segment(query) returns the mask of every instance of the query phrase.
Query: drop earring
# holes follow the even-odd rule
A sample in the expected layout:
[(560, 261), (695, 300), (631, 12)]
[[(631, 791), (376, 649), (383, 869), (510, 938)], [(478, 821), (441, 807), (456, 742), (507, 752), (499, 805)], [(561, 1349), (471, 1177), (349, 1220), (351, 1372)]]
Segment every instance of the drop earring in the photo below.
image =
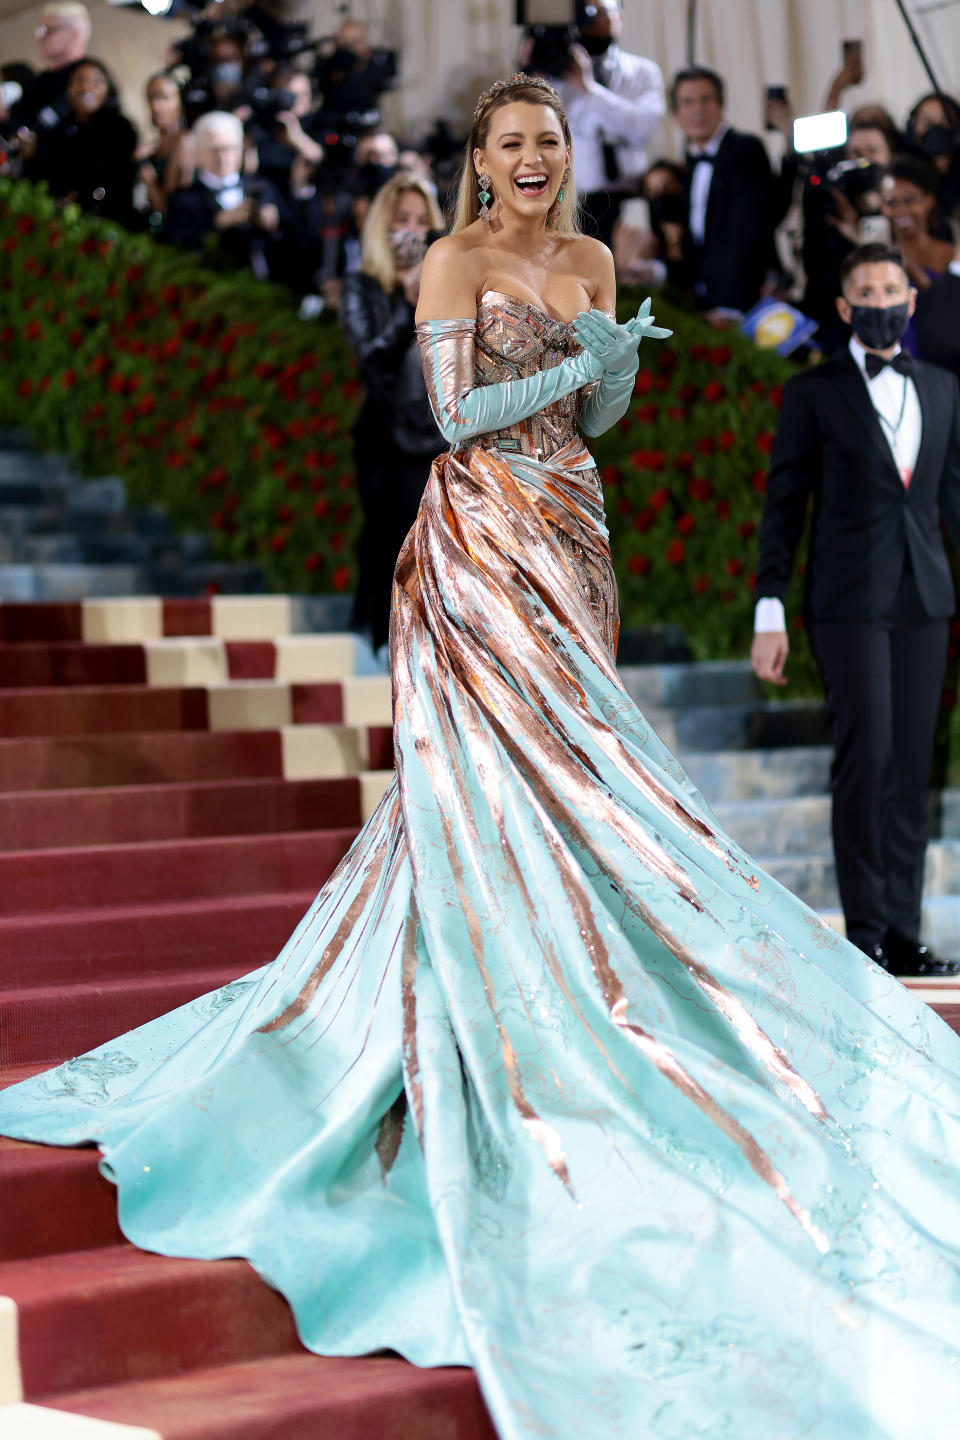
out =
[(478, 177), (479, 189), (478, 197), (480, 205), (480, 219), (485, 227), (489, 226), (490, 220), (490, 202), (492, 198), (492, 178), (483, 170)]

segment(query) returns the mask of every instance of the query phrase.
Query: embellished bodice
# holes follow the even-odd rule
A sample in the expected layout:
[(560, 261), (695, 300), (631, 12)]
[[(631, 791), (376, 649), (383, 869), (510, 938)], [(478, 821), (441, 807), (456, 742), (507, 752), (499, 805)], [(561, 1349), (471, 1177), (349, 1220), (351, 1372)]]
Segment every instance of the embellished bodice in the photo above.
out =
[[(478, 386), (527, 378), (538, 372), (558, 366), (565, 359), (580, 352), (581, 347), (570, 324), (553, 317), (535, 305), (496, 290), (486, 290), (478, 302), (475, 350), (475, 376)], [(577, 438), (576, 425), (582, 405), (581, 391), (552, 402), (532, 416), (503, 429), (480, 436), (476, 443), (506, 453), (521, 453), (543, 460)]]

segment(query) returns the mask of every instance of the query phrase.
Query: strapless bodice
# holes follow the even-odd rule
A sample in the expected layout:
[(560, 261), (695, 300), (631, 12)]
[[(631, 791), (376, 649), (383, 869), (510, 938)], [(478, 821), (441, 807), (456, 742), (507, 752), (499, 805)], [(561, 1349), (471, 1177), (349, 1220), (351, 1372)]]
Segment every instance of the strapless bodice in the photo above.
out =
[[(582, 349), (570, 324), (548, 314), (537, 306), (497, 290), (486, 290), (478, 301), (475, 354), (475, 379), (479, 386), (525, 378), (545, 369), (551, 369)], [(581, 391), (555, 401), (528, 418), (506, 428), (480, 436), (476, 444), (508, 453), (521, 453), (542, 461), (578, 437), (576, 427), (582, 404)]]

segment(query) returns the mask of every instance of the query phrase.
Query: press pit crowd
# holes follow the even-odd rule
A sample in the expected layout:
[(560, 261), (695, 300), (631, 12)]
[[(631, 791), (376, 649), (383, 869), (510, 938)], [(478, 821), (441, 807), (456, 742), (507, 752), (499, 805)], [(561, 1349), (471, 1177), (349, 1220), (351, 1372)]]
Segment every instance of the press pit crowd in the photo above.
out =
[[(339, 308), (344, 276), (366, 269), (414, 304), (423, 240), (438, 229), (463, 142), (442, 120), (417, 144), (382, 125), (379, 102), (398, 72), (397, 53), (372, 47), (365, 24), (347, 19), (325, 45), (315, 45), (303, 26), (284, 25), (254, 4), (232, 0), (195, 20), (189, 37), (170, 49), (145, 87), (153, 133), (140, 137), (122, 110), (114, 78), (93, 53), (90, 17), (82, 4), (64, 0), (45, 7), (33, 63), (6, 63), (0, 72), (0, 172), (44, 182), (63, 201), (197, 252), (213, 237), (228, 258), (311, 298), (307, 313)], [(701, 67), (680, 71), (667, 86), (656, 63), (621, 49), (618, 0), (584, 5), (577, 41), (557, 47), (556, 37), (525, 37), (518, 62), (531, 73), (545, 73), (560, 90), (570, 118), (584, 227), (612, 244), (621, 280), (683, 293), (719, 328), (733, 322), (765, 294), (788, 298), (820, 325), (817, 344), (825, 350), (845, 339), (834, 306), (843, 258), (860, 240), (889, 238), (900, 248), (921, 298), (950, 270), (956, 249), (950, 221), (960, 204), (960, 105), (949, 96), (925, 95), (904, 118), (873, 102), (851, 113), (844, 150), (797, 156), (791, 144), (793, 118), (786, 97), (767, 99), (767, 123), (787, 140), (776, 168), (763, 141), (728, 124), (723, 77)], [(839, 108), (846, 90), (866, 80), (860, 55), (851, 55), (830, 86), (823, 109)], [(682, 164), (657, 156), (669, 114), (686, 148)], [(397, 177), (391, 214), (378, 207), (379, 236), (366, 231), (374, 198)], [(922, 346), (914, 327), (905, 346)]]

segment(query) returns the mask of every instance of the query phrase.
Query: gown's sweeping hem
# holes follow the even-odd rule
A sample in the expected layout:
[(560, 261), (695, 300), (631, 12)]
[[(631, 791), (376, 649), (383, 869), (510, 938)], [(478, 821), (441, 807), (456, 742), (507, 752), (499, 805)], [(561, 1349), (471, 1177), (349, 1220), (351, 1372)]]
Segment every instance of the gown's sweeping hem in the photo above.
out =
[[(501, 438), (484, 437), (437, 460), (396, 572), (391, 633), (396, 777), (274, 963), (0, 1095), (0, 1131), (26, 1140), (99, 1146), (102, 1172), (117, 1186), (120, 1231), (139, 1247), (180, 1258), (242, 1258), (289, 1301), (303, 1345), (318, 1354), (353, 1357), (389, 1349), (421, 1367), (472, 1364), (501, 1440), (917, 1440), (955, 1440), (960, 1384), (960, 1042), (947, 1025), (748, 859), (628, 696), (616, 672), (617, 602), (598, 476), (574, 428), (579, 400), (568, 395)], [(533, 308), (490, 293), (477, 316), (477, 376), (490, 384), (555, 365), (576, 348), (571, 330)]]

